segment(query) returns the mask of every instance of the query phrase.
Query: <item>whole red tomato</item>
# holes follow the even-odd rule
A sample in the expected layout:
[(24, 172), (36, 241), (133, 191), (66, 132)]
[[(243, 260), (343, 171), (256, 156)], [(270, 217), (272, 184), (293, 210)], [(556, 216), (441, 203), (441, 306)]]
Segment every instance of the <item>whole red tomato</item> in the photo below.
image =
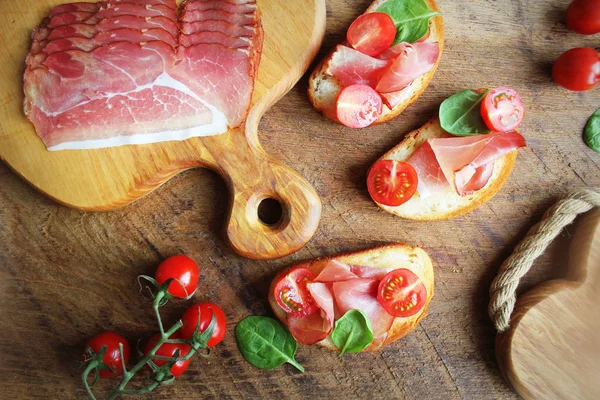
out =
[(590, 35), (600, 33), (600, 0), (574, 0), (567, 9), (566, 21), (568, 26), (574, 31), (581, 34)]
[(184, 339), (189, 340), (196, 331), (196, 327), (198, 327), (198, 332), (204, 332), (209, 325), (214, 315), (216, 322), (211, 338), (207, 343), (207, 347), (212, 347), (222, 341), (226, 332), (226, 316), (220, 307), (212, 303), (199, 303), (192, 306), (186, 310), (182, 317), (183, 324), (179, 331)]
[(572, 91), (586, 91), (596, 86), (600, 80), (600, 55), (594, 48), (576, 48), (568, 51), (561, 55), (556, 61), (553, 67), (552, 74), (554, 80), (560, 85)]
[(155, 276), (156, 281), (161, 285), (170, 278), (178, 280), (172, 282), (169, 286), (168, 292), (174, 297), (185, 298), (194, 293), (197, 287), (199, 279), (199, 270), (197, 264), (189, 257), (182, 255), (176, 255), (166, 259), (161, 263), (156, 271)]
[[(121, 355), (119, 349), (119, 343), (123, 343), (123, 356), (125, 364), (128, 363), (130, 355), (130, 347), (126, 339), (114, 332), (103, 332), (90, 339), (84, 348), (90, 348), (97, 354), (103, 346), (107, 346), (102, 361), (113, 371), (100, 370), (100, 377), (113, 377), (119, 375), (122, 371)], [(88, 354), (84, 351), (84, 358), (89, 358)]]
[[(172, 343), (163, 343), (158, 349), (155, 354), (157, 356), (170, 357), (174, 357), (177, 350), (179, 350), (179, 357), (182, 357), (188, 354), (192, 347), (186, 344)], [(191, 361), (191, 359), (176, 362), (171, 368), (170, 373), (176, 377), (180, 376), (188, 367)], [(157, 343), (161, 335), (157, 334), (149, 339), (144, 350), (144, 354), (148, 354)], [(160, 367), (169, 361), (165, 360), (152, 359), (153, 363)], [(171, 336), (172, 339), (179, 339), (182, 337), (176, 333)]]

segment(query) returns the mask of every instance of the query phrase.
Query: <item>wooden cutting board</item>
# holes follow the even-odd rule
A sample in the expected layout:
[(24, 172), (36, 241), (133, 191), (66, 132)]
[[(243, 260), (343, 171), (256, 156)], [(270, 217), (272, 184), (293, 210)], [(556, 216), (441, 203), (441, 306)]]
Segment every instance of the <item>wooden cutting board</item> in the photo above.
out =
[[(264, 46), (250, 112), (245, 127), (220, 135), (183, 141), (90, 150), (47, 151), (31, 125), (25, 118), (22, 109), (24, 60), (30, 45), (29, 35), (55, 5), (66, 2), (59, 0), (24, 0), (20, 1), (1, 1), (0, 6), (0, 42), (3, 46), (3, 62), (0, 68), (0, 90), (2, 97), (0, 104), (0, 156), (13, 170), (43, 193), (61, 203), (80, 210), (99, 211), (111, 210), (128, 204), (147, 194), (183, 170), (199, 166), (214, 169), (224, 178), (230, 189), (230, 211), (226, 226), (226, 236), (232, 247), (239, 253), (250, 258), (267, 259), (285, 256), (299, 249), (309, 241), (318, 226), (321, 209), (320, 199), (312, 187), (294, 171), (265, 153), (258, 140), (257, 128), (262, 115), (293, 86), (306, 70), (321, 45), (325, 28), (325, 0), (257, 0), (263, 16)], [(281, 219), (273, 224), (262, 223), (258, 215), (258, 205), (267, 198), (275, 199), (282, 207)], [(302, 132), (298, 132), (298, 141), (303, 140)]]
[(510, 322), (511, 328), (506, 332), (498, 335), (496, 343), (497, 359), (506, 379), (524, 399), (570, 399), (595, 400), (600, 399), (600, 208), (584, 216), (573, 239), (570, 252), (569, 273), (567, 279), (550, 281), (535, 288), (518, 299)]

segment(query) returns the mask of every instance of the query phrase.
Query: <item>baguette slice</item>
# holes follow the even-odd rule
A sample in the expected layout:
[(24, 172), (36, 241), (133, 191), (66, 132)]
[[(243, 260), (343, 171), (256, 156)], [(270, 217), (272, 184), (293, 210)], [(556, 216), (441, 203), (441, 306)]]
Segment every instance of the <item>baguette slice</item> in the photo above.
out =
[[(310, 76), (308, 94), (312, 105), (325, 116), (334, 121), (339, 122), (336, 115), (335, 106), (336, 98), (343, 87), (334, 77), (324, 74), (328, 67), (327, 63), (331, 61), (335, 48), (320, 62)], [(443, 50), (444, 44), (444, 29), (442, 17), (439, 16), (431, 18), (430, 23), (429, 40), (433, 42), (439, 42), (440, 50), (438, 59), (431, 71), (418, 77), (410, 86), (411, 89), (407, 91), (405, 100), (392, 109), (384, 104), (381, 117), (374, 122), (373, 125), (384, 123), (396, 117), (417, 100), (427, 87), (432, 79), (439, 64)], [(364, 13), (374, 12), (388, 0), (375, 0)], [(439, 12), (439, 8), (435, 0), (424, 0), (431, 10)]]
[[(479, 207), (492, 198), (502, 187), (509, 177), (514, 167), (518, 151), (516, 150), (495, 161), (493, 173), (486, 186), (470, 195), (464, 196), (458, 195), (453, 187), (449, 186), (447, 190), (423, 199), (416, 193), (408, 202), (396, 207), (387, 206), (377, 203), (379, 207), (386, 211), (406, 219), (424, 221), (446, 220), (465, 214)], [(436, 117), (420, 128), (408, 134), (403, 141), (380, 158), (382, 160), (407, 161), (419, 146), (423, 144), (427, 139), (441, 137), (446, 134)]]
[[(324, 268), (329, 261), (334, 259), (343, 263), (360, 265), (381, 268), (405, 268), (410, 270), (418, 276), (425, 286), (427, 291), (427, 298), (424, 306), (416, 315), (406, 318), (396, 317), (388, 332), (386, 340), (378, 345), (372, 344), (363, 351), (371, 351), (376, 350), (403, 337), (415, 328), (422, 318), (426, 316), (429, 303), (434, 293), (434, 274), (431, 260), (426, 252), (418, 247), (414, 247), (403, 244), (392, 244), (356, 252), (316, 259), (289, 267), (278, 273), (272, 282), (269, 291), (269, 302), (276, 316), (287, 327), (287, 315), (276, 302), (273, 294), (274, 286), (278, 279), (294, 268), (301, 266), (309, 269), (318, 275)], [(329, 336), (317, 344), (332, 350), (340, 351)]]

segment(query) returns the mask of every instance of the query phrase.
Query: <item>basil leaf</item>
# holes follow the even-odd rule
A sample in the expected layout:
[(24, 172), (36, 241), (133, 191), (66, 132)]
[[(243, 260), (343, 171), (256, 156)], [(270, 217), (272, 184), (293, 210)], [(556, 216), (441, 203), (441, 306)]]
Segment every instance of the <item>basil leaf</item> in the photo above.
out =
[(354, 309), (347, 312), (339, 319), (335, 322), (335, 327), (331, 335), (331, 339), (340, 350), (340, 357), (345, 353), (353, 353), (360, 352), (373, 342), (374, 337), (371, 323), (368, 317), (362, 311)]
[(433, 17), (441, 15), (439, 12), (432, 11), (427, 5), (424, 0), (389, 0), (376, 11), (383, 12), (389, 15), (393, 20), (397, 28), (397, 33), (393, 44), (397, 44), (401, 42), (413, 43), (424, 37), (428, 33), (429, 27), (429, 20)]
[(600, 109), (598, 109), (589, 119), (586, 125), (584, 133), (584, 140), (587, 146), (593, 150), (600, 153)]
[(440, 105), (439, 116), (441, 127), (447, 132), (456, 136), (471, 136), (479, 134), (484, 134), (492, 132), (487, 127), (480, 113), (481, 103), (487, 94), (488, 90), (481, 94), (475, 92), (470, 90), (466, 90), (455, 94), (447, 99)]
[(235, 331), (238, 347), (243, 355), (250, 363), (259, 368), (268, 370), (273, 369), (287, 362), (295, 367), (303, 373), (305, 369), (295, 361), (294, 356), (297, 349), (297, 343), (287, 329), (278, 321), (267, 317), (251, 316), (244, 319), (237, 324)]

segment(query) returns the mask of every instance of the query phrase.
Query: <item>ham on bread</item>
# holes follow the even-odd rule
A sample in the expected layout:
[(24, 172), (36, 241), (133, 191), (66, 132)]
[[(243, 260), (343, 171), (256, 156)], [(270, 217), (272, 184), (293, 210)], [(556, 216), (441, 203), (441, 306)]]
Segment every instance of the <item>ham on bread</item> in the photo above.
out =
[(494, 133), (467, 137), (457, 137), (446, 134), (436, 117), (417, 130), (408, 134), (401, 143), (382, 156), (379, 160), (390, 160), (407, 162), (416, 169), (418, 177), (417, 191), (412, 198), (400, 206), (392, 207), (377, 203), (377, 205), (386, 211), (407, 219), (427, 221), (448, 219), (470, 212), (489, 200), (498, 192), (507, 180), (514, 166), (518, 148), (525, 146), (525, 139), (517, 132)]
[[(382, 114), (373, 124), (380, 124), (393, 119), (419, 98), (431, 80), (439, 63), (444, 44), (444, 31), (442, 17), (433, 17), (429, 23), (429, 32), (426, 37), (412, 44), (400, 43), (392, 47), (377, 57), (372, 57), (361, 53), (343, 44), (336, 46), (317, 66), (309, 78), (309, 98), (314, 107), (328, 118), (337, 121), (336, 110), (336, 99), (341, 89), (351, 84), (367, 84), (380, 92), (384, 105)], [(375, 0), (365, 13), (376, 12), (388, 0)], [(434, 0), (424, 0), (431, 10), (439, 12), (439, 8)]]
[[(179, 17), (176, 0), (108, 0), (96, 3), (75, 3), (56, 6), (32, 35), (32, 46), (27, 57), (24, 78), (24, 113), (34, 125), (37, 133), (49, 150), (102, 148), (130, 144), (141, 144), (219, 134), (242, 125), (249, 109), (261, 53), (263, 32), (255, 0), (187, 0)], [(180, 31), (180, 20), (184, 21), (184, 29)]]
[[(300, 344), (318, 344), (333, 350), (337, 349), (330, 337), (336, 320), (349, 310), (358, 309), (364, 312), (371, 321), (375, 341), (364, 350), (376, 350), (403, 337), (412, 330), (427, 313), (428, 306), (434, 292), (434, 278), (432, 262), (426, 252), (419, 248), (401, 244), (395, 244), (347, 254), (313, 260), (284, 269), (274, 279), (269, 292), (269, 302), (275, 314), (287, 327)], [(413, 272), (424, 283), (427, 293), (427, 298), (422, 309), (413, 316), (405, 318), (390, 316), (377, 301), (377, 288), (380, 280), (389, 272), (399, 268), (406, 268)], [(306, 267), (316, 275), (315, 281), (306, 285), (319, 308), (317, 312), (303, 318), (295, 318), (287, 314), (276, 302), (273, 291), (277, 280), (295, 267)]]

